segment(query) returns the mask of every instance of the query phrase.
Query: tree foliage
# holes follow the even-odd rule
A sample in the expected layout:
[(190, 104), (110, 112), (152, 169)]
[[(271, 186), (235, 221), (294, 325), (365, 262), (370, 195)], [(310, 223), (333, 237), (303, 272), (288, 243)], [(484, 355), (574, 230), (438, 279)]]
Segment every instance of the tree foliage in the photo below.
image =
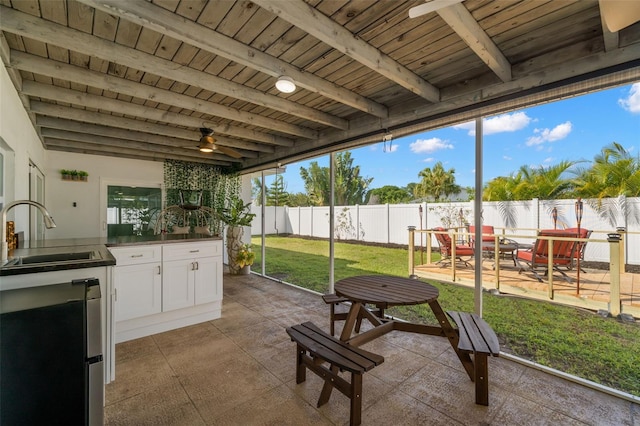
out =
[(367, 204), (396, 204), (409, 202), (412, 198), (412, 193), (406, 187), (402, 188), (391, 185), (386, 185), (382, 187), (370, 190), (367, 194), (366, 200)]
[(432, 169), (427, 167), (418, 174), (421, 180), (413, 191), (416, 198), (433, 198), (434, 202), (439, 202), (441, 198), (461, 192), (461, 187), (455, 183), (455, 169), (451, 167), (448, 171), (444, 169), (442, 162), (437, 162)]
[[(353, 159), (349, 150), (341, 153), (336, 154), (335, 165), (335, 185), (334, 192), (336, 205), (344, 205), (363, 204), (366, 192), (373, 179), (360, 176), (360, 166), (353, 166)], [(320, 167), (316, 161), (311, 162), (308, 169), (300, 167), (300, 175), (304, 182), (307, 193), (315, 206), (330, 205), (330, 171), (329, 167)]]
[(282, 175), (278, 175), (274, 180), (269, 186), (266, 191), (266, 206), (280, 206), (289, 205), (289, 195), (286, 189), (286, 185), (284, 182)]
[(595, 156), (591, 167), (579, 170), (574, 183), (576, 195), (585, 198), (594, 198), (600, 201), (604, 198), (615, 198), (620, 196), (633, 197), (640, 197), (640, 162), (638, 158), (632, 157), (628, 151), (618, 143), (614, 142), (602, 149), (600, 154)]
[(558, 164), (547, 167), (534, 168), (529, 166), (521, 166), (519, 170), (508, 177), (498, 177), (489, 182), (485, 187), (483, 194), (483, 200), (488, 201), (505, 201), (528, 200), (535, 198), (550, 200), (571, 197), (573, 190), (573, 185), (572, 181), (568, 176), (568, 171), (577, 163), (572, 161), (563, 161)]

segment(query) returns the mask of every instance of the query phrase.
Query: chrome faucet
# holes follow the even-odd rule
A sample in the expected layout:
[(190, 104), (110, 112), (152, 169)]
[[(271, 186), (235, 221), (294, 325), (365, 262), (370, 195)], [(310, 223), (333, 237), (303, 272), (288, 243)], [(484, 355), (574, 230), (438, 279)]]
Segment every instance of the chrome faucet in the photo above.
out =
[(8, 256), (8, 244), (6, 232), (6, 219), (8, 210), (14, 207), (14, 206), (24, 204), (31, 205), (39, 209), (43, 216), (45, 225), (47, 229), (55, 228), (56, 225), (46, 208), (41, 204), (37, 202), (29, 200), (17, 200), (7, 204), (0, 212), (0, 235), (1, 241), (0, 266), (7, 262)]

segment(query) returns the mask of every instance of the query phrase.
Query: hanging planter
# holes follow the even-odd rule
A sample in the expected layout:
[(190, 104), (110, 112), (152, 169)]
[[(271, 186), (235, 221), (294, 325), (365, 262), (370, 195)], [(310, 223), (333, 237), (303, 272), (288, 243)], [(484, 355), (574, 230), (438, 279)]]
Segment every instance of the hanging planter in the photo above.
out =
[(85, 171), (71, 170), (61, 169), (60, 172), (62, 176), (62, 180), (85, 181), (89, 180), (88, 179), (88, 173)]

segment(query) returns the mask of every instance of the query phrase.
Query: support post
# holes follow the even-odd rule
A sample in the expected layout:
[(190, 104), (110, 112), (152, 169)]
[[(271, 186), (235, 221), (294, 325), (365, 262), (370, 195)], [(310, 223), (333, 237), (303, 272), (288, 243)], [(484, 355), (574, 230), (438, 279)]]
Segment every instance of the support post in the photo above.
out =
[(615, 233), (611, 233), (606, 236), (610, 246), (610, 307), (609, 307), (611, 315), (615, 317), (619, 316), (621, 312), (620, 287), (620, 250), (621, 234)]
[(414, 276), (414, 268), (415, 262), (414, 258), (415, 254), (414, 252), (415, 248), (414, 240), (415, 236), (415, 226), (409, 226), (408, 229), (409, 233), (408, 250), (408, 268), (409, 276)]
[(626, 243), (626, 227), (616, 227), (616, 231), (620, 236), (619, 252), (620, 270), (621, 273), (624, 273), (626, 269), (625, 265), (626, 263), (625, 249)]

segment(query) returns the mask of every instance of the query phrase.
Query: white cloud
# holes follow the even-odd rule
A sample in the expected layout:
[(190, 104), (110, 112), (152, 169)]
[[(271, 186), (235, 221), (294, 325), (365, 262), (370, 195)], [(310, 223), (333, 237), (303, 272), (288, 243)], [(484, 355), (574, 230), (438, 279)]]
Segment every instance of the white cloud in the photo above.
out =
[(410, 148), (413, 153), (431, 153), (439, 150), (446, 149), (452, 149), (455, 147), (447, 141), (444, 141), (438, 138), (432, 138), (428, 139), (419, 139), (414, 142), (410, 144)]
[(502, 158), (507, 161), (511, 161), (513, 158), (509, 156), (505, 155), (504, 154)]
[[(524, 112), (518, 112), (511, 114), (503, 114), (483, 120), (483, 134), (486, 135), (505, 132), (513, 132), (524, 128), (533, 120)], [(468, 130), (468, 135), (475, 136), (475, 122), (472, 121), (454, 126), (454, 129)]]
[(435, 158), (431, 157), (429, 157), (425, 159), (424, 158), (423, 162), (430, 163), (435, 161)]
[(624, 109), (634, 114), (640, 114), (640, 83), (636, 83), (632, 85), (627, 98), (618, 100), (619, 105)]
[(398, 150), (399, 146), (400, 145), (394, 144), (392, 144), (392, 145), (384, 147), (384, 151), (387, 152), (395, 152)]
[(549, 157), (545, 159), (544, 158), (543, 163), (547, 164), (551, 163), (555, 161), (555, 158), (553, 157)]
[(566, 138), (570, 133), (572, 129), (572, 125), (570, 121), (566, 122), (558, 125), (552, 129), (544, 128), (546, 129), (535, 129), (534, 132), (538, 135), (529, 137), (527, 140), (526, 143), (527, 146), (535, 146), (543, 144), (545, 142), (554, 142)]

